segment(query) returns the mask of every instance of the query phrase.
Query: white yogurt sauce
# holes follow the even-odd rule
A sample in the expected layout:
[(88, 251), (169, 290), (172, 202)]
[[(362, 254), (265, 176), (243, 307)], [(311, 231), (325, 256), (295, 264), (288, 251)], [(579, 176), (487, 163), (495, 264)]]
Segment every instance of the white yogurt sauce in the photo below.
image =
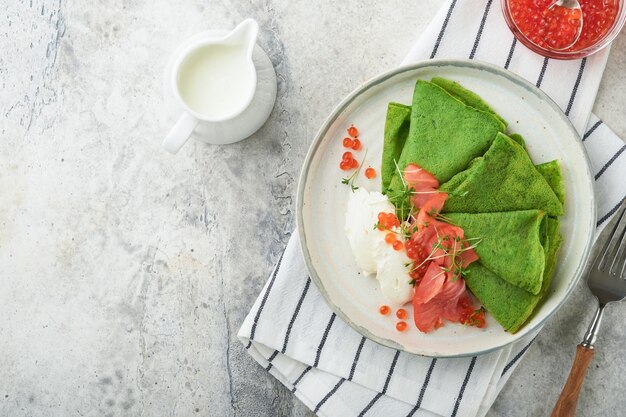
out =
[(374, 228), (380, 212), (394, 212), (395, 208), (384, 195), (378, 192), (370, 192), (360, 188), (351, 194), (347, 205), (345, 231), (356, 262), (366, 275), (376, 274), (382, 292), (389, 302), (401, 305), (411, 300), (413, 295), (413, 286), (409, 283), (410, 279), (407, 265), (410, 261), (404, 250), (397, 251), (384, 241), (387, 231), (380, 231)]

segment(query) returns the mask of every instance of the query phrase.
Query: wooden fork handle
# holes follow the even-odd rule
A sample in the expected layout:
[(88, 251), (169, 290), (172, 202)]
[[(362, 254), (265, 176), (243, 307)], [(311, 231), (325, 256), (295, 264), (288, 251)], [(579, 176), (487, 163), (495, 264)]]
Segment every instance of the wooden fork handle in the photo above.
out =
[(574, 361), (567, 380), (563, 388), (559, 398), (552, 412), (551, 417), (574, 417), (579, 395), (587, 369), (595, 353), (594, 349), (578, 344)]

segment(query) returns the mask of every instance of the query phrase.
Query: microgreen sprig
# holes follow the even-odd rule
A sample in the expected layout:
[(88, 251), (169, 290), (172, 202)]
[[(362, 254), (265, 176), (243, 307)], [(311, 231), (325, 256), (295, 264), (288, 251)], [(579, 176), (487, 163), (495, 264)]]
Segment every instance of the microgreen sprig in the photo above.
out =
[[(451, 264), (449, 268), (441, 268), (445, 272), (452, 272), (455, 276), (453, 279), (454, 282), (458, 276), (466, 275), (469, 272), (462, 266), (463, 260), (459, 255), (466, 251), (471, 250), (477, 247), (481, 240), (480, 238), (476, 238), (462, 239), (457, 236), (457, 237), (452, 238), (457, 244), (452, 245), (454, 250), (451, 251), (449, 247), (445, 242), (449, 242), (451, 238), (449, 236), (440, 236), (436, 227), (435, 229), (437, 236), (437, 242), (432, 245), (432, 249), (430, 253), (422, 262), (417, 265), (414, 265), (411, 271), (414, 271), (427, 263), (434, 260), (449, 257), (451, 260)], [(439, 249), (442, 253), (435, 255)], [(476, 243), (470, 243), (474, 241)]]
[(366, 149), (363, 160), (361, 164), (359, 164), (358, 168), (348, 177), (342, 179), (341, 183), (345, 185), (347, 185), (351, 188), (352, 192), (356, 191), (359, 187), (355, 185), (355, 181), (359, 174), (361, 170), (362, 166), (364, 166), (366, 161), (368, 150), (369, 149)]

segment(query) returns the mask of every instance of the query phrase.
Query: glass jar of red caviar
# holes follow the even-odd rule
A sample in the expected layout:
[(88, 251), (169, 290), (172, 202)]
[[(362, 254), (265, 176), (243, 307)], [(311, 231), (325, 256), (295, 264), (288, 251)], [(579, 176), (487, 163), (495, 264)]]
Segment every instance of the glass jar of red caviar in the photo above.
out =
[[(592, 54), (604, 48), (617, 36), (626, 21), (626, 10), (624, 6), (625, 0), (579, 0), (582, 9), (583, 27), (579, 38), (571, 47), (562, 50), (551, 46), (564, 42), (564, 38), (569, 28), (564, 26), (561, 30), (546, 30), (543, 14), (548, 7), (553, 4), (555, 0), (500, 0), (506, 22), (517, 39), (528, 48), (543, 56), (558, 59), (578, 59)], [(568, 25), (568, 19), (563, 19), (559, 24)]]

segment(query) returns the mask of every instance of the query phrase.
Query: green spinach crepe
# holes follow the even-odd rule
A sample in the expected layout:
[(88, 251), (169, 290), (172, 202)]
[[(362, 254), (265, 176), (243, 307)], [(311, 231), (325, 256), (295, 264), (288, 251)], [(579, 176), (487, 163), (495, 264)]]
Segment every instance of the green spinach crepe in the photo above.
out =
[[(546, 180), (561, 203), (564, 204), (565, 190), (562, 178), (561, 167), (557, 160), (553, 160), (548, 162), (542, 163), (534, 166), (537, 170)], [(526, 150), (526, 146), (525, 141), (521, 135), (516, 133), (513, 133), (508, 136)]]
[[(564, 204), (565, 193), (560, 164), (556, 159), (551, 161), (535, 165), (535, 167), (548, 183), (559, 200), (562, 205)], [(526, 150), (525, 141), (521, 135), (515, 133), (508, 136)]]
[[(463, 103), (438, 86), (429, 82), (418, 80), (415, 87), (411, 112), (409, 134), (397, 164), (402, 171), (409, 163), (416, 163), (436, 177), (441, 183), (446, 181), (465, 168), (471, 160), (481, 155), (488, 149), (498, 132), (503, 132), (506, 126), (491, 114), (478, 110)], [(396, 192), (402, 189), (402, 180), (396, 173), (391, 182), (390, 191)]]
[(546, 180), (554, 192), (561, 204), (564, 204), (565, 196), (565, 190), (561, 170), (560, 165), (557, 160), (553, 160), (545, 163), (539, 164), (535, 166), (537, 170)]
[(465, 104), (476, 109), (489, 113), (499, 120), (506, 128), (507, 122), (501, 117), (479, 96), (473, 92), (463, 87), (459, 83), (443, 78), (435, 77), (431, 79), (432, 83), (437, 85), (447, 91), (451, 95), (461, 101)]
[(498, 133), (492, 145), (486, 153), (471, 164), (467, 170), (459, 173), (448, 182), (441, 185), (440, 189), (450, 194), (444, 208), (444, 212), (469, 212), (473, 213), (536, 209), (544, 210), (548, 215), (558, 216), (563, 214), (563, 207), (557, 196), (546, 180), (535, 167), (526, 151), (517, 143), (502, 133)]
[(391, 102), (388, 106), (384, 131), (384, 140), (381, 172), (382, 188), (382, 192), (386, 193), (396, 169), (395, 167), (397, 162), (400, 158), (401, 153), (404, 146), (409, 132), (411, 108), (410, 106)]
[(517, 143), (525, 150), (527, 150), (526, 147), (525, 141), (521, 135), (516, 133), (514, 133), (509, 135), (510, 138)]
[(464, 277), (467, 285), (470, 290), (506, 331), (513, 333), (517, 332), (527, 321), (531, 316), (535, 309), (546, 293), (550, 285), (556, 264), (557, 253), (563, 240), (559, 233), (559, 220), (548, 217), (546, 221), (544, 247), (546, 261), (541, 289), (539, 293), (535, 295), (509, 283), (498, 276), (483, 265), (480, 260), (469, 265), (467, 273)]
[(538, 210), (527, 210), (493, 213), (450, 213), (446, 215), (445, 219), (462, 228), (467, 239), (481, 240), (470, 242), (476, 245), (475, 250), (482, 264), (504, 280), (533, 294), (538, 294), (542, 286), (545, 262), (544, 249), (542, 245), (542, 230), (545, 213)]

